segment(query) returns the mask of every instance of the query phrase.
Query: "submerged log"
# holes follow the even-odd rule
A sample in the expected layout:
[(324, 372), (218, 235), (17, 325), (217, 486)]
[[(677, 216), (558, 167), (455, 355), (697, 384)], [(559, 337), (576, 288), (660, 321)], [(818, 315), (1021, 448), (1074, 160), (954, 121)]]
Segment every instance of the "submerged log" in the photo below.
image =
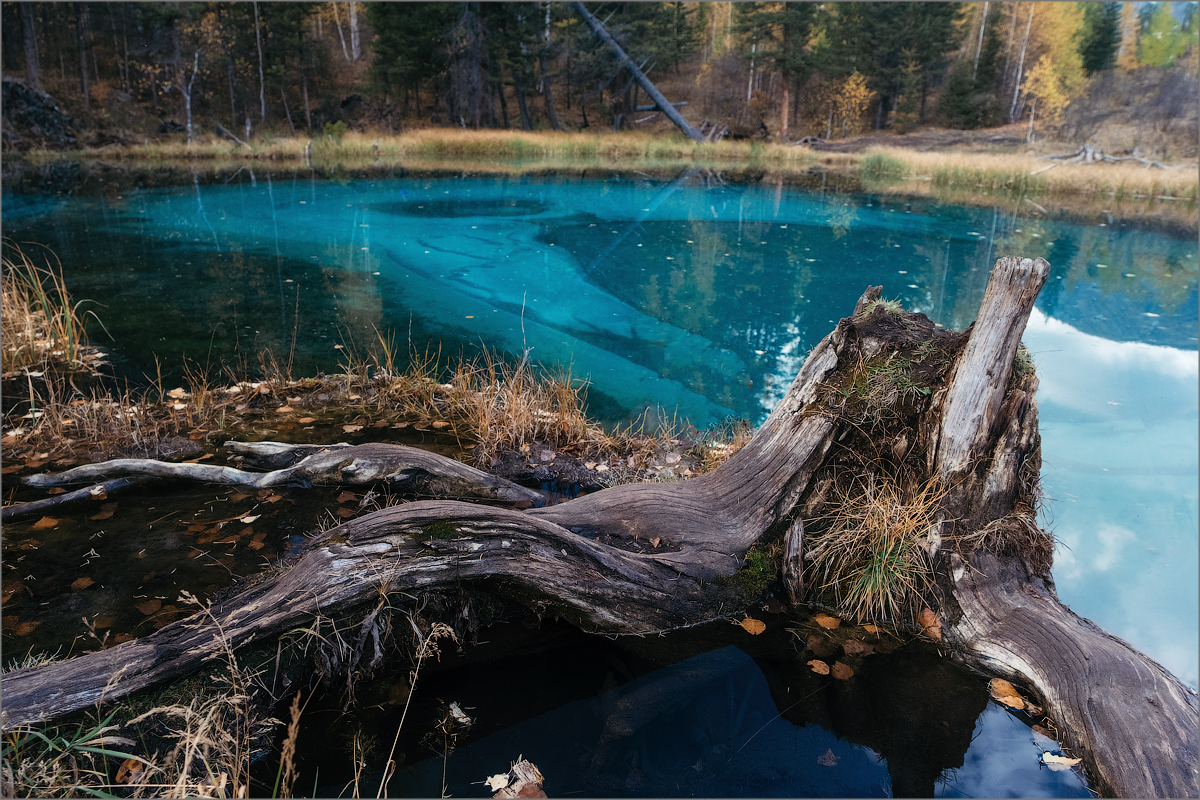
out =
[[(794, 602), (819, 600), (852, 615), (854, 607), (816, 570), (817, 555), (839, 545), (830, 521), (854, 501), (846, 475), (879, 493), (886, 482), (926, 503), (929, 523), (918, 548), (937, 582), (915, 600), (934, 609), (948, 648), (965, 664), (1022, 683), (1041, 697), (1071, 751), (1084, 759), (1094, 789), (1125, 797), (1196, 795), (1197, 696), (1157, 664), (1062, 606), (1055, 595), (1049, 567), (1053, 541), (1033, 522), (1041, 446), (1037, 431), (1036, 377), (1016, 352), (1029, 312), (1049, 269), (1045, 261), (1003, 258), (996, 264), (978, 322), (964, 334), (939, 330), (926, 318), (880, 301), (880, 287), (872, 287), (813, 351), (783, 399), (747, 446), (711, 473), (681, 483), (619, 486), (551, 507), (521, 511), (444, 500), (413, 502), (356, 518), (318, 536), (291, 569), (139, 640), (71, 660), (4, 676), (4, 730), (54, 717), (176, 677), (224, 651), (310, 623), (318, 615), (348, 614), (392, 593), (397, 608), (408, 598), (469, 583), (590, 631), (617, 635), (646, 634), (712, 620), (743, 608), (761, 591), (738, 579), (751, 547), (775, 542), (783, 555), (775, 565)], [(378, 646), (379, 613), (370, 613), (361, 624), (359, 647)], [(914, 615), (894, 614), (881, 622), (918, 631)], [(353, 663), (374, 662), (359, 651)]]

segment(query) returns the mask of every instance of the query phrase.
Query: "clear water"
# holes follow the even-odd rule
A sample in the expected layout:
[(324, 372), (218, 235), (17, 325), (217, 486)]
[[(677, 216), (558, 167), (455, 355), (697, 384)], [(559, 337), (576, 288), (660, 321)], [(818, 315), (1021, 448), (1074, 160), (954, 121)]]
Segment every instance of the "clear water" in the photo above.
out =
[(977, 312), (991, 265), (999, 255), (1044, 256), (1054, 267), (1024, 336), (1039, 368), (1046, 521), (1061, 542), (1054, 569), (1060, 596), (1070, 607), (1153, 656), (1191, 686), (1197, 686), (1197, 379), (1197, 245), (1194, 231), (1136, 223), (1100, 211), (1091, 219), (1047, 221), (1002, 211), (867, 194), (828, 194), (759, 183), (710, 187), (699, 177), (676, 181), (624, 176), (320, 178), (240, 173), (145, 191), (123, 184), (89, 195), (4, 192), (4, 235), (49, 246), (62, 258), (74, 296), (96, 299), (120, 364), (130, 375), (154, 374), (156, 354), (169, 371), (185, 356), (203, 363), (248, 359), (262, 346), (287, 354), (296, 327), (295, 371), (334, 370), (347, 345), (374, 342), (377, 330), (392, 333), (400, 350), (473, 351), (479, 344), (519, 353), (588, 381), (591, 411), (606, 421), (677, 416), (701, 428), (733, 416), (759, 422), (777, 401), (810, 350), (869, 284), (947, 327), (964, 328)]

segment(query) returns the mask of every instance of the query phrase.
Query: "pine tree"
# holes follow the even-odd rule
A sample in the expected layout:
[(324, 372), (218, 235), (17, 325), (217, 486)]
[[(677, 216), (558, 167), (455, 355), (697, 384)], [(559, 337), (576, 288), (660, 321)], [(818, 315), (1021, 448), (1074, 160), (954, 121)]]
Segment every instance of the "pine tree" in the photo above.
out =
[(1121, 18), (1122, 10), (1120, 2), (1084, 3), (1084, 27), (1080, 42), (1079, 51), (1083, 61), (1083, 66), (1087, 75), (1114, 68), (1121, 41)]

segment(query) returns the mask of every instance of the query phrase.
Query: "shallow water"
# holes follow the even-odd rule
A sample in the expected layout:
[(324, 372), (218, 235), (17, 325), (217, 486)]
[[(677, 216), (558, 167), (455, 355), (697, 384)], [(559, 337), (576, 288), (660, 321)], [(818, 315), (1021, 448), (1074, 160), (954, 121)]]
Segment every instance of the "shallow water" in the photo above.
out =
[[(74, 297), (97, 300), (118, 364), (129, 375), (155, 374), (154, 354), (171, 370), (184, 356), (207, 364), (254, 358), (258, 347), (288, 353), (295, 328), (295, 372), (335, 369), (351, 343), (361, 346), (390, 331), (399, 351), (471, 352), (481, 344), (530, 357), (588, 382), (591, 412), (608, 421), (675, 418), (702, 428), (730, 417), (760, 421), (784, 392), (807, 354), (869, 284), (947, 327), (964, 328), (977, 312), (991, 264), (1000, 255), (1044, 256), (1054, 268), (1023, 337), (1038, 367), (1046, 522), (1060, 541), (1054, 574), (1062, 601), (1157, 659), (1192, 686), (1197, 685), (1197, 246), (1194, 233), (1127, 222), (1101, 211), (1093, 219), (1049, 220), (872, 194), (824, 193), (771, 184), (712, 185), (699, 174), (666, 181), (627, 176), (342, 178), (242, 172), (149, 191), (119, 184), (88, 196), (4, 193), (5, 236), (49, 245), (62, 258)], [(997, 784), (963, 785), (963, 793), (1005, 793)], [(972, 776), (972, 757), (956, 776)]]

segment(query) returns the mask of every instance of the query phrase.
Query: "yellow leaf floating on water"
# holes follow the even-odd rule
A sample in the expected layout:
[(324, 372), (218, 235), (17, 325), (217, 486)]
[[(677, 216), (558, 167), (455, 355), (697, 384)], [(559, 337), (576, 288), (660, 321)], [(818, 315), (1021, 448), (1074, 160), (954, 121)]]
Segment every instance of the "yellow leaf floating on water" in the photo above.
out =
[(1043, 752), (1041, 761), (1050, 769), (1054, 771), (1058, 771), (1067, 770), (1080, 763), (1081, 758), (1071, 758), (1055, 755), (1048, 752)]
[(43, 517), (33, 524), (32, 528), (35, 530), (42, 530), (52, 528), (59, 524), (60, 520), (49, 517)]
[(747, 632), (753, 635), (758, 635), (765, 631), (766, 627), (765, 623), (759, 620), (751, 618), (746, 618), (742, 620), (741, 625)]
[(812, 619), (821, 627), (827, 629), (837, 628), (841, 623), (841, 619), (822, 613), (818, 613)]
[(829, 666), (823, 660), (815, 659), (807, 662), (810, 667), (815, 673), (823, 675), (828, 675), (830, 671)]
[(1019, 710), (1024, 709), (1026, 704), (1024, 700), (1014, 686), (1009, 682), (1000, 678), (993, 678), (989, 684), (989, 691), (991, 696), (995, 701)]
[(94, 580), (88, 577), (81, 577), (72, 582), (71, 587), (74, 591), (80, 591), (94, 585)]

